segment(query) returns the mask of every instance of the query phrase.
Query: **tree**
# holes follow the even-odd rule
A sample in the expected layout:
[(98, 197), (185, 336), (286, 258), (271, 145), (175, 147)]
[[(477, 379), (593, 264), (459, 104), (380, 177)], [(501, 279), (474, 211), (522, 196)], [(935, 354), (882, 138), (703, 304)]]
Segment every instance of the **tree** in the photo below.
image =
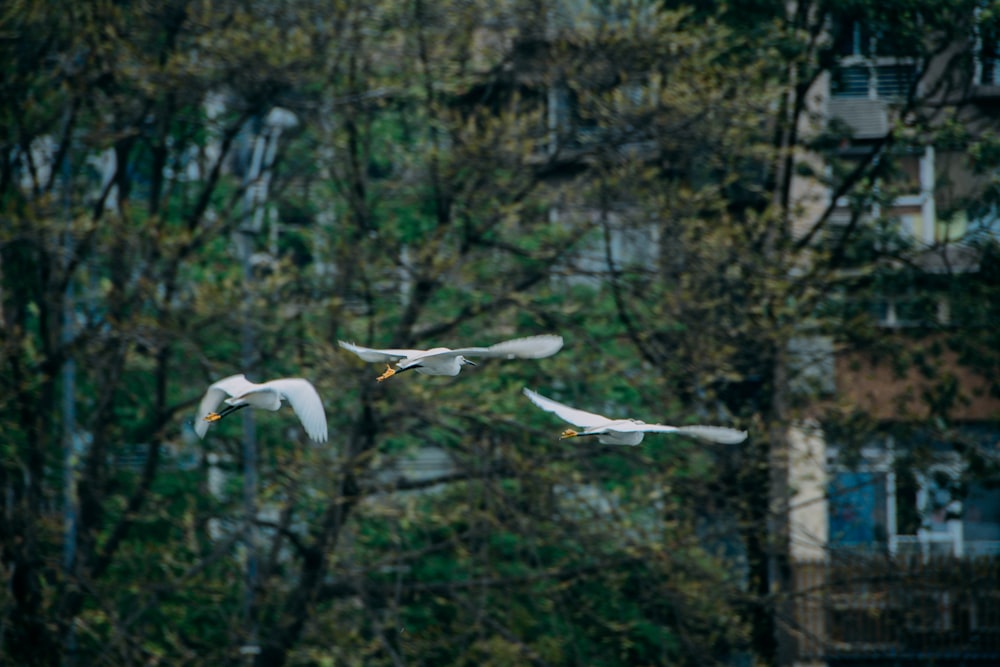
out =
[[(286, 97), (327, 34), (293, 29), (276, 39), (292, 16), (227, 5), (180, 2), (149, 5), (83, 6), (67, 3), (16, 3), (3, 9), (5, 68), (3, 157), (0, 185), (5, 220), (0, 256), (3, 328), (3, 421), (6, 434), (1, 479), (4, 487), (3, 565), (7, 581), (3, 628), (4, 654), (20, 664), (51, 664), (77, 653), (88, 660), (126, 663), (178, 644), (141, 616), (172, 591), (164, 580), (182, 582), (220, 565), (228, 552), (207, 540), (194, 477), (163, 458), (180, 441), (179, 418), (197, 399), (187, 390), (208, 376), (201, 350), (212, 335), (225, 337), (234, 319), (205, 275), (234, 286), (238, 275), (225, 257), (225, 236), (241, 222), (225, 204), (239, 202), (246, 185), (223, 168), (250, 120)], [(206, 107), (214, 94), (227, 97), (225, 109)]]
[[(905, 127), (856, 161), (835, 160), (836, 131), (804, 135), (811, 84), (832, 68), (824, 4), (757, 3), (751, 10), (642, 3), (575, 15), (520, 3), (288, 4), (177, 2), (96, 6), (16, 4), (2, 18), (17, 39), (4, 43), (2, 194), (5, 220), (0, 245), (3, 332), (2, 447), (3, 654), (14, 662), (257, 664), (712, 664), (747, 650), (764, 663), (776, 660), (775, 618), (780, 619), (786, 428), (799, 416), (787, 345), (803, 328), (836, 332), (848, 323), (860, 345), (876, 344), (831, 304), (831, 295), (872, 287), (841, 270), (851, 261), (873, 272), (883, 260), (860, 216), (892, 175), (889, 146), (915, 132)], [(331, 447), (310, 446), (288, 413), (257, 418), (258, 462), (246, 461), (236, 426), (224, 419), (199, 443), (189, 429), (192, 410), (210, 381), (242, 369), (255, 379), (302, 374), (317, 383), (331, 421)], [(491, 362), (453, 378), (402, 377), (375, 384), (377, 370), (338, 350), (337, 338), (378, 346), (482, 344), (543, 331), (563, 334), (565, 350), (538, 362)], [(525, 385), (590, 410), (676, 423), (725, 423), (750, 429), (751, 441), (738, 449), (665, 438), (627, 449), (559, 443), (556, 424), (519, 395)], [(824, 210), (802, 234), (793, 225), (806, 218), (794, 187), (823, 151), (839, 193), (857, 198), (859, 216), (820, 247), (834, 211)], [(850, 11), (890, 12), (906, 35), (918, 25), (910, 6), (857, 4)], [(249, 523), (243, 502), (244, 462), (260, 472)], [(277, 106), (293, 114), (297, 124), (277, 134), (266, 120)], [(983, 169), (993, 163), (989, 142), (973, 147)], [(968, 355), (990, 342), (962, 336)]]
[[(844, 294), (868, 300), (929, 271), (891, 213), (873, 222), (871, 210), (887, 210), (899, 189), (908, 148), (969, 146), (975, 154), (993, 141), (970, 121), (968, 37), (974, 6), (914, 3), (874, 4), (862, 2), (847, 6), (822, 3), (757, 3), (749, 8), (701, 7), (686, 16), (687, 27), (709, 15), (726, 27), (713, 34), (697, 30), (697, 57), (684, 61), (684, 43), (675, 36), (654, 42), (670, 49), (668, 58), (649, 45), (622, 56), (611, 48), (601, 50), (614, 65), (594, 56), (595, 46), (578, 47), (593, 70), (614, 72), (601, 86), (587, 80), (587, 66), (567, 68), (581, 74), (580, 114), (602, 128), (631, 128), (620, 144), (641, 147), (624, 154), (602, 143), (594, 158), (603, 199), (597, 205), (605, 222), (605, 278), (619, 324), (636, 355), (674, 384), (673, 393), (724, 415), (743, 414), (757, 436), (744, 451), (745, 460), (720, 479), (728, 512), (738, 517), (750, 565), (748, 607), (754, 653), (769, 662), (780, 660), (776, 622), (782, 622), (781, 591), (787, 589), (788, 429), (804, 416), (816, 416), (815, 397), (791, 394), (796, 376), (788, 350), (796, 338), (821, 332), (866, 353), (887, 348), (868, 316), (830, 308)], [(879, 35), (881, 53), (912, 59), (917, 76), (904, 85), (897, 106), (889, 109), (889, 132), (848, 153), (839, 150), (852, 134), (818, 111), (817, 83), (835, 74), (846, 27), (860, 25)], [(646, 245), (665, 240), (655, 258), (630, 265), (618, 250), (626, 232), (646, 227)], [(962, 399), (941, 371), (927, 399), (938, 404), (932, 413), (945, 420)], [(971, 346), (990, 359), (993, 342), (982, 337), (985, 329), (948, 327), (950, 346)], [(988, 271), (975, 275), (930, 278), (946, 284), (988, 284)], [(700, 80), (701, 84), (688, 97), (667, 82)], [(852, 216), (843, 224), (839, 199), (852, 199)], [(894, 351), (900, 364), (912, 347), (895, 343)], [(829, 427), (839, 426), (836, 410), (823, 415)], [(969, 304), (984, 297), (979, 289), (969, 289)], [(984, 191), (973, 187), (966, 194), (975, 202)], [(632, 38), (636, 30), (630, 25), (620, 30)], [(610, 25), (599, 38), (617, 33)], [(942, 356), (931, 347), (927, 359)], [(656, 65), (640, 62), (647, 53)], [(915, 271), (901, 274), (900, 263)]]

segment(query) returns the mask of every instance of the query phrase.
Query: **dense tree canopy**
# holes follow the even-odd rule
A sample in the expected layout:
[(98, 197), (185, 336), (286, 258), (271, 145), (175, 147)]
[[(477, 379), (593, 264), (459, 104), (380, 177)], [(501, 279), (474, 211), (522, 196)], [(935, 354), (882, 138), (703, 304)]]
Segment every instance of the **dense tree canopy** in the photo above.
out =
[[(809, 327), (867, 349), (881, 344), (871, 320), (848, 306), (896, 281), (908, 249), (870, 235), (900, 236), (890, 220), (860, 223), (892, 182), (894, 148), (941, 139), (961, 143), (984, 174), (997, 165), (996, 136), (960, 133), (943, 113), (919, 117), (916, 87), (904, 102), (899, 129), (858, 155), (835, 153), (843, 137), (836, 125), (807, 131), (811, 86), (830, 71), (836, 39), (826, 31), (833, 10), (882, 19), (928, 62), (965, 30), (975, 2), (813, 3), (758, 2), (736, 11), (726, 3), (501, 3), (418, 0), (410, 3), (170, 1), (102, 3), (21, 0), (0, 8), (0, 433), (0, 573), (0, 656), (16, 664), (189, 664), (500, 665), (722, 664), (743, 653), (772, 661), (781, 548), (781, 472), (786, 430), (811, 403), (789, 393), (788, 341)], [(310, 443), (288, 410), (254, 416), (258, 481), (245, 487), (246, 448), (237, 418), (221, 421), (199, 442), (190, 425), (208, 383), (238, 371), (256, 380), (301, 375), (317, 384), (331, 424), (329, 445)], [(406, 375), (377, 384), (378, 370), (337, 347), (338, 338), (376, 347), (480, 345), (548, 331), (564, 335), (565, 349), (545, 361), (489, 361), (452, 379)], [(739, 448), (652, 435), (637, 449), (559, 442), (562, 423), (532, 407), (519, 392), (526, 386), (586, 410), (669, 423), (719, 423), (750, 430), (751, 439)], [(831, 208), (797, 232), (804, 215), (792, 174), (806, 175), (855, 200), (858, 217), (828, 233)], [(997, 368), (995, 329), (945, 333), (986, 373)], [(961, 293), (978, 305), (996, 288), (985, 268)], [(943, 34), (914, 33), (931, 11)], [(829, 155), (828, 171), (810, 170), (808, 156)], [(252, 488), (256, 511), (246, 512), (244, 489)]]

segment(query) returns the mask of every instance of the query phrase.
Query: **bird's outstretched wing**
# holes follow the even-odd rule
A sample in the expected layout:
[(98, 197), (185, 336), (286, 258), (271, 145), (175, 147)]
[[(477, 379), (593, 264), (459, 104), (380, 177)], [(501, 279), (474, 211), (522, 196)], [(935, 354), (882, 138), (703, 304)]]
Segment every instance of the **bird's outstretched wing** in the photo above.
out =
[(261, 390), (270, 389), (278, 392), (290, 405), (298, 416), (309, 437), (317, 442), (325, 442), (328, 436), (327, 421), (321, 398), (313, 385), (308, 380), (301, 378), (281, 378), (265, 383), (258, 388)]
[(556, 335), (539, 335), (503, 341), (488, 347), (474, 347), (462, 348), (450, 351), (450, 353), (466, 356), (477, 356), (490, 358), (523, 359), (539, 359), (548, 357), (553, 355), (563, 347), (563, 337)]
[(338, 341), (339, 345), (346, 350), (354, 353), (365, 362), (388, 363), (412, 356), (421, 354), (423, 350), (397, 349), (377, 349), (360, 346), (342, 341)]
[(222, 379), (212, 384), (208, 389), (200, 402), (194, 425), (195, 432), (202, 439), (206, 433), (210, 423), (203, 418), (208, 414), (215, 411), (223, 400), (229, 396), (240, 396), (258, 386), (248, 381), (243, 374), (236, 374)]
[(747, 432), (725, 427), (714, 426), (696, 425), (678, 427), (669, 425), (636, 423), (633, 427), (624, 426), (615, 428), (620, 431), (638, 431), (672, 433), (691, 436), (705, 440), (722, 444), (737, 444), (743, 442), (748, 436)]
[(600, 426), (612, 421), (606, 417), (573, 408), (543, 396), (525, 387), (522, 392), (537, 406), (543, 410), (553, 413), (567, 422), (579, 427), (588, 428)]

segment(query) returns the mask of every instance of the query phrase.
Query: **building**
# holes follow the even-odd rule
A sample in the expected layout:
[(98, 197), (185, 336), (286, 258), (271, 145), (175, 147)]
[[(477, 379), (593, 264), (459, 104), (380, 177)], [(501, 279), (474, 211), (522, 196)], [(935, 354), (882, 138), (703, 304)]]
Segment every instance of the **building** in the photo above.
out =
[[(999, 226), (996, 206), (980, 195), (995, 175), (977, 173), (962, 141), (936, 142), (922, 129), (955, 122), (967, 139), (995, 126), (1000, 108), (996, 40), (975, 21), (969, 35), (925, 61), (880, 48), (879, 31), (863, 23), (847, 21), (834, 31), (837, 66), (815, 84), (813, 99), (825, 132), (840, 131), (840, 144), (824, 170), (832, 186), (805, 179), (796, 189), (811, 216), (828, 215), (828, 239), (849, 225), (864, 225), (873, 232), (872, 249), (907, 261), (884, 261), (885, 269), (850, 281), (837, 304), (847, 318), (864, 314), (876, 327), (865, 335), (879, 343), (863, 352), (850, 340), (810, 336), (792, 352), (803, 374), (823, 379), (820, 404), (791, 434), (788, 617), (780, 624), (789, 662), (802, 665), (1000, 665), (1000, 401), (995, 380), (977, 368), (974, 351), (954, 345), (955, 332), (995, 328), (995, 312), (975, 300), (974, 286), (996, 264), (995, 247)], [(834, 193), (836, 181), (856, 160), (885, 160), (880, 192), (864, 207)], [(806, 234), (812, 224), (807, 214), (798, 231)], [(802, 158), (815, 165), (820, 159), (811, 154)]]

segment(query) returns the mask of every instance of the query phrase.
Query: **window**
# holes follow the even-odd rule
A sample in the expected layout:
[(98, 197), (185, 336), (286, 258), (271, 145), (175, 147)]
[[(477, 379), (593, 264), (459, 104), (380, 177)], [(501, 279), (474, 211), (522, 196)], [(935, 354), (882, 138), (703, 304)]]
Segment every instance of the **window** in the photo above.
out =
[(974, 51), (974, 84), (982, 86), (1000, 86), (1000, 27), (995, 19), (989, 21), (985, 20), (981, 10), (977, 9), (976, 14), (975, 40)]
[(979, 85), (992, 86), (996, 86), (1000, 85), (1000, 51), (998, 51), (997, 42), (993, 41), (984, 50), (979, 52), (977, 59), (977, 74), (975, 83)]
[(888, 539), (890, 532), (888, 518), (888, 472), (839, 472), (832, 475), (828, 493), (829, 503), (829, 532), (831, 546), (862, 550), (883, 551), (888, 548)]
[[(915, 545), (923, 556), (954, 555), (963, 555), (964, 545), (962, 514), (962, 491), (958, 481), (960, 471), (954, 466), (933, 466), (928, 472), (916, 475), (918, 486), (916, 494), (916, 503), (920, 524), (917, 532)], [(913, 541), (904, 539), (901, 543), (897, 538), (897, 545), (913, 545)]]
[(926, 558), (945, 555), (971, 556), (1000, 554), (1000, 481), (963, 482), (964, 468), (956, 455), (942, 454), (939, 462), (920, 472), (894, 471), (893, 450), (868, 451), (863, 462), (855, 469), (849, 470), (833, 466), (829, 478), (828, 497), (829, 544), (831, 549), (859, 553), (886, 553), (892, 555), (914, 555)]
[(835, 30), (835, 47), (837, 55), (841, 57), (858, 56), (869, 56), (874, 55), (875, 38), (870, 29), (862, 20), (846, 18), (839, 22)]
[(1000, 553), (1000, 484), (972, 483), (964, 500), (962, 510), (962, 518), (966, 551), (967, 555), (978, 555), (984, 553)]
[(857, 20), (845, 19), (835, 31), (835, 49), (839, 59), (839, 66), (834, 70), (831, 91), (834, 97), (879, 100), (898, 100), (907, 98), (917, 76), (915, 61), (901, 57), (882, 34)]
[(591, 146), (602, 139), (603, 130), (582, 105), (579, 94), (566, 86), (558, 85), (549, 89), (548, 110), (549, 149), (552, 154), (561, 148), (579, 148)]

